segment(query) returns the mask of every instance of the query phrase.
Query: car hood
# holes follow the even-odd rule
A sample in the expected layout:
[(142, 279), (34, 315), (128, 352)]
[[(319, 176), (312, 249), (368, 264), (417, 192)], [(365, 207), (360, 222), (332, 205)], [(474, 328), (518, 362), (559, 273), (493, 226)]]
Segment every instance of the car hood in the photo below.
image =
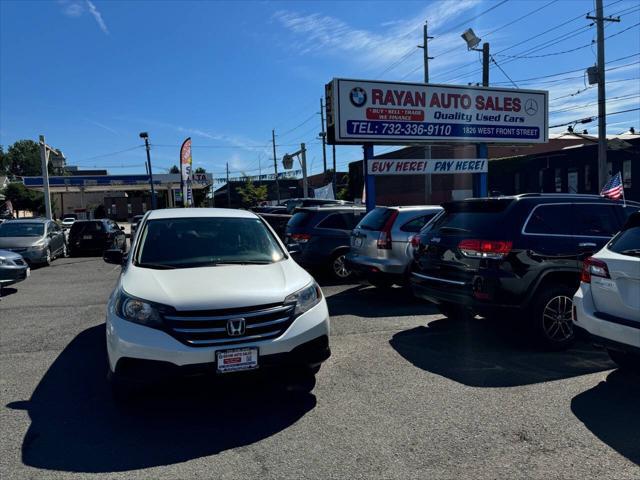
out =
[(141, 299), (171, 306), (180, 311), (234, 308), (254, 306), (282, 302), (286, 296), (304, 287), (312, 281), (312, 277), (292, 260), (286, 259), (276, 263), (265, 265), (223, 265), (207, 267), (166, 270), (156, 270), (129, 265), (123, 273), (120, 284), (126, 293)]
[(0, 248), (20, 248), (29, 247), (34, 245), (38, 242), (44, 238), (42, 237), (0, 237)]
[(12, 260), (17, 259), (22, 259), (22, 256), (14, 252), (8, 250), (4, 250), (0, 249), (0, 257), (10, 259)]

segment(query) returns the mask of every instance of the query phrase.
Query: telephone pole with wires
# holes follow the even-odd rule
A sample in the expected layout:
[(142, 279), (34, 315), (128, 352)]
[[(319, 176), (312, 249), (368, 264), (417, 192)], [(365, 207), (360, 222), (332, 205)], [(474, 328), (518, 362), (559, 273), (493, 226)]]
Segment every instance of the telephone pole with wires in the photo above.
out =
[(323, 164), (323, 172), (326, 176), (327, 169), (326, 148), (326, 134), (324, 124), (324, 107), (323, 100), (321, 97), (320, 101), (320, 105), (321, 127), (321, 131), (320, 136), (322, 140)]
[(604, 17), (602, 0), (596, 0), (596, 17), (587, 14), (586, 19), (595, 20), (597, 32), (597, 74), (598, 96), (598, 180), (600, 189), (606, 182), (609, 172), (607, 172), (607, 150), (606, 127), (606, 99), (605, 76), (605, 52), (604, 21), (619, 22), (620, 18)]
[[(425, 84), (429, 84), (429, 60), (434, 59), (428, 55), (428, 40), (432, 39), (434, 38), (428, 35), (428, 23), (426, 20), (423, 29), (423, 45), (418, 45), (418, 47), (423, 49), (424, 79)], [(431, 174), (425, 174), (425, 201), (429, 204), (431, 201), (432, 188), (431, 179)], [(431, 159), (431, 144), (425, 146), (424, 154), (427, 162)]]
[(280, 203), (280, 193), (278, 177), (278, 172), (276, 152), (275, 135), (275, 129), (272, 129), (272, 138), (273, 156), (275, 175), (276, 197), (278, 204)]

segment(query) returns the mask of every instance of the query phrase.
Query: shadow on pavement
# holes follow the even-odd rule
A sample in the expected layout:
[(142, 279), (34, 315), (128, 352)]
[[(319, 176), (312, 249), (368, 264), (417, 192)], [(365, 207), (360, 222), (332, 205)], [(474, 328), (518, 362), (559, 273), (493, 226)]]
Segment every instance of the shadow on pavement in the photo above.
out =
[(3, 297), (5, 297), (17, 293), (17, 288), (9, 287), (1, 287), (0, 290), (0, 302)]
[(286, 429), (315, 407), (315, 396), (307, 393), (291, 396), (247, 377), (221, 382), (208, 381), (203, 378), (191, 381), (173, 382), (166, 387), (148, 392), (125, 407), (114, 404), (106, 379), (106, 353), (104, 324), (81, 332), (64, 350), (45, 374), (29, 401), (13, 402), (6, 407), (28, 410), (32, 422), (23, 442), (21, 459), (27, 465), (39, 468), (77, 472), (109, 472), (130, 470), (182, 462), (253, 443)]
[(640, 465), (640, 377), (629, 374), (616, 370), (607, 376), (606, 381), (602, 381), (596, 386), (574, 397), (571, 403), (571, 409), (575, 416), (596, 436), (606, 444), (636, 464)]
[(429, 322), (428, 326), (421, 326), (395, 334), (390, 341), (391, 346), (403, 357), (417, 367), (469, 386), (480, 387), (504, 387), (525, 385), (567, 378), (611, 369), (615, 367), (604, 352), (597, 350), (587, 343), (578, 342), (571, 348), (562, 352), (542, 351), (529, 344), (525, 329), (513, 321), (492, 319), (444, 319)]
[(391, 317), (421, 315), (431, 315), (439, 313), (435, 305), (420, 300), (414, 297), (409, 289), (397, 287), (391, 288), (378, 288), (367, 285), (358, 285), (326, 298), (331, 316), (352, 315), (368, 318)]

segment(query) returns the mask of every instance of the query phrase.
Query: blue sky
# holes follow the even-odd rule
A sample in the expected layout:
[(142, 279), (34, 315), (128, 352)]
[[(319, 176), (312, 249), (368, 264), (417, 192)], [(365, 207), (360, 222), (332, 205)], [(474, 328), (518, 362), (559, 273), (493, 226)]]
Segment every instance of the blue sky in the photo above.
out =
[[(422, 25), (427, 19), (430, 27), (431, 82), (461, 84), (481, 81), (479, 53), (467, 52), (460, 35), (468, 26), (491, 45), (491, 51), (508, 76), (523, 88), (549, 89), (552, 125), (596, 114), (596, 87), (571, 95), (586, 87), (581, 69), (595, 64), (595, 28), (584, 16), (593, 6), (592, 0), (465, 0), (405, 2), (325, 1), (253, 2), (68, 0), (64, 1), (0, 1), (0, 6), (0, 143), (6, 147), (18, 139), (46, 135), (48, 143), (64, 151), (70, 163), (86, 167), (106, 167), (113, 173), (144, 172), (144, 153), (137, 133), (148, 130), (153, 147), (152, 159), (156, 172), (178, 163), (179, 145), (187, 136), (192, 136), (194, 164), (217, 174), (228, 161), (232, 172), (272, 173), (271, 128), (276, 128), (279, 158), (302, 140), (309, 145), (308, 161), (315, 173), (322, 170), (322, 151), (316, 134), (320, 131), (319, 104), (326, 82), (333, 77), (414, 81), (422, 81), (422, 52), (414, 47), (422, 42)], [(620, 14), (622, 22), (606, 25), (609, 113), (640, 106), (640, 4), (635, 0), (604, 0), (606, 15)], [(620, 133), (632, 126), (640, 130), (640, 111), (608, 117), (608, 133)], [(339, 168), (361, 156), (360, 147), (336, 147)], [(492, 67), (490, 84), (511, 85), (501, 70)], [(596, 134), (596, 121), (583, 127)]]

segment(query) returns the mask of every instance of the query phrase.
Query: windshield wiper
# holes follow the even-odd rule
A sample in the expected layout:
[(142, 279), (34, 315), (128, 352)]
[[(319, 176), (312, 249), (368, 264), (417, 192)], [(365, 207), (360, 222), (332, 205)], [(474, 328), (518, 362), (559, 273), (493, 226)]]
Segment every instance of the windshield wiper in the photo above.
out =
[(179, 268), (173, 265), (156, 263), (137, 263), (136, 266), (143, 268), (157, 269), (161, 270), (166, 269), (174, 269)]
[(636, 256), (640, 256), (640, 249), (629, 249), (619, 252), (624, 255)]
[(212, 265), (265, 265), (270, 263), (272, 262), (266, 261), (224, 261), (222, 262), (213, 262)]

